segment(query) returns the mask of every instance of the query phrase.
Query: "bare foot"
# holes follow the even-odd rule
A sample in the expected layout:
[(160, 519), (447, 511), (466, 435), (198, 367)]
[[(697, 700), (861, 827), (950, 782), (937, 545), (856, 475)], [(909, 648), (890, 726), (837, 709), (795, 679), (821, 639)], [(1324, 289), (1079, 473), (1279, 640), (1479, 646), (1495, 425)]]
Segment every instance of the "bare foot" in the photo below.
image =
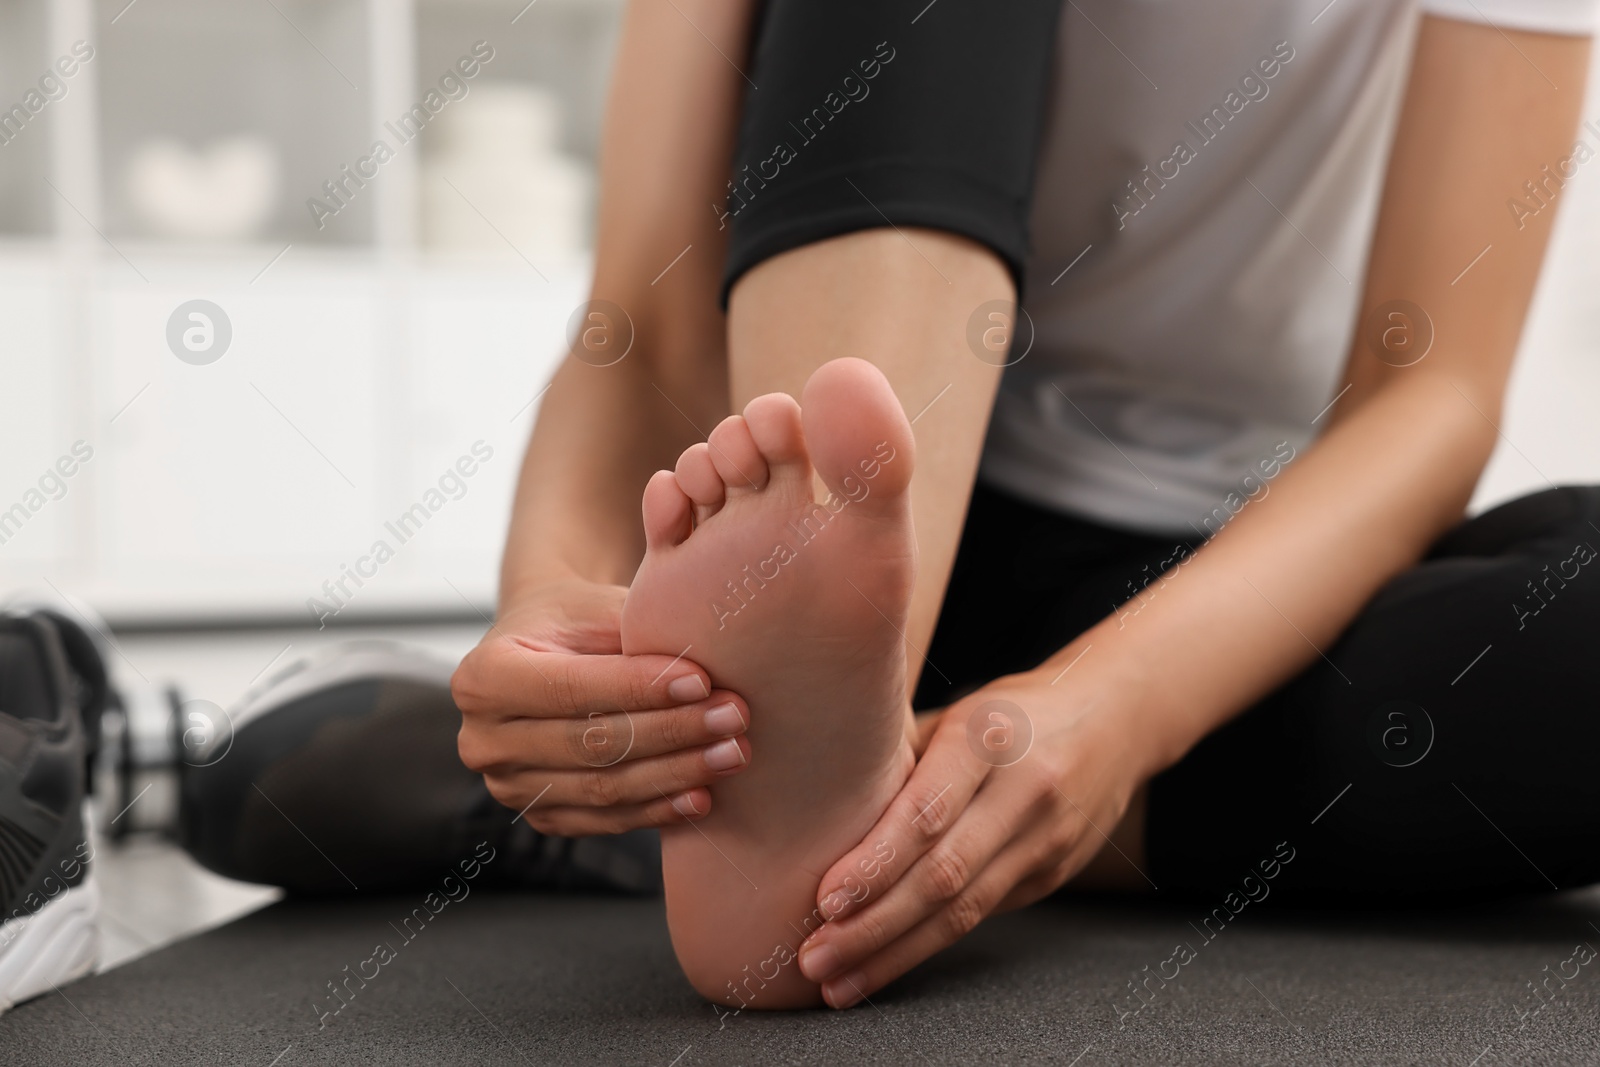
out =
[[(626, 600), (621, 625), (625, 653), (686, 653), (709, 671), (713, 686), (738, 692), (750, 706), (750, 769), (714, 785), (712, 812), (698, 823), (662, 830), (668, 923), (677, 956), (692, 984), (706, 997), (738, 1008), (792, 1008), (821, 1004), (818, 987), (801, 976), (794, 957), (801, 941), (823, 921), (813, 902), (823, 873), (868, 832), (913, 767), (903, 636), (914, 576), (915, 550), (908, 493), (914, 460), (911, 429), (886, 379), (862, 360), (839, 359), (816, 370), (803, 392), (803, 406), (784, 393), (759, 397), (682, 455), (675, 472), (658, 472), (643, 496), (647, 552)], [(823, 504), (813, 500), (813, 464), (831, 493)]]

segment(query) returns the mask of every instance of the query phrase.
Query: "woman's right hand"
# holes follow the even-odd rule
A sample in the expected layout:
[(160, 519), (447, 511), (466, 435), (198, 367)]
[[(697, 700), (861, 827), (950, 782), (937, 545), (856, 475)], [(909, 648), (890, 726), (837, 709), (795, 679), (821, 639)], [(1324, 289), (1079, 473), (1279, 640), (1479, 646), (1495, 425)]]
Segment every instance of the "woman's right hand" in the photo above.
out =
[(452, 693), (464, 719), (457, 744), (464, 765), (482, 774), (493, 797), (542, 832), (562, 836), (610, 834), (695, 820), (711, 811), (710, 782), (740, 772), (749, 761), (748, 708), (738, 695), (709, 689), (706, 672), (692, 662), (663, 655), (621, 655), (620, 616), (627, 589), (573, 578), (546, 585), (511, 607), (463, 660), (452, 678)]

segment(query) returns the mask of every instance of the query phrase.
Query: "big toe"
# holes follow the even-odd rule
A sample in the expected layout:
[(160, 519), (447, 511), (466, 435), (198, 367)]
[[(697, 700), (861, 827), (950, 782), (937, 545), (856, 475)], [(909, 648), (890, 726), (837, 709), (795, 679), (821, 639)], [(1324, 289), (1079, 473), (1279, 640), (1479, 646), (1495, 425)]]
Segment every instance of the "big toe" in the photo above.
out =
[(872, 363), (852, 357), (829, 361), (813, 373), (802, 393), (801, 406), (806, 440), (815, 469), (831, 491), (860, 511), (890, 513), (903, 507), (902, 497), (910, 484), (914, 463), (914, 442), (909, 422), (887, 379)]

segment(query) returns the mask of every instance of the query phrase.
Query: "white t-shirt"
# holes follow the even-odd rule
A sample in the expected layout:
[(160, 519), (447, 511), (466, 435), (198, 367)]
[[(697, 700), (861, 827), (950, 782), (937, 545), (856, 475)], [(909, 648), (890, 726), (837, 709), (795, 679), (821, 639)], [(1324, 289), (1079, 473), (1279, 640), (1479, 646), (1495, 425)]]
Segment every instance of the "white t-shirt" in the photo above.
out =
[(1251, 495), (1323, 424), (1313, 422), (1333, 398), (1352, 336), (1387, 156), (1420, 11), (1511, 28), (1570, 34), (1593, 32), (1597, 0), (1105, 0), (1076, 0), (1062, 9), (1052, 94), (1044, 119), (1023, 304), (1035, 335), (1019, 322), (981, 465), (984, 480), (1047, 506), (1121, 527), (1159, 533), (1216, 531), (1232, 509), (1220, 511), (1230, 494)]

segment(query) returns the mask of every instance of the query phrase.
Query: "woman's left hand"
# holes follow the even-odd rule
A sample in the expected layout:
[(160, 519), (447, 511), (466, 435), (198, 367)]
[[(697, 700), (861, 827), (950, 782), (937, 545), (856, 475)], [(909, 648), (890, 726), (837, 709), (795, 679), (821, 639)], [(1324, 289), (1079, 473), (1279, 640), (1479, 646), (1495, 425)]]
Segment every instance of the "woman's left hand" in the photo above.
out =
[(823, 985), (823, 998), (835, 1009), (851, 1006), (965, 935), (990, 913), (1024, 906), (1046, 896), (1082, 869), (1110, 840), (1151, 760), (1130, 718), (1105, 702), (1089, 702), (1063, 683), (1059, 688), (1025, 673), (995, 681), (946, 709), (913, 774), (864, 840), (829, 869), (818, 888), (819, 913), (828, 919), (802, 946), (799, 961), (804, 976)]

